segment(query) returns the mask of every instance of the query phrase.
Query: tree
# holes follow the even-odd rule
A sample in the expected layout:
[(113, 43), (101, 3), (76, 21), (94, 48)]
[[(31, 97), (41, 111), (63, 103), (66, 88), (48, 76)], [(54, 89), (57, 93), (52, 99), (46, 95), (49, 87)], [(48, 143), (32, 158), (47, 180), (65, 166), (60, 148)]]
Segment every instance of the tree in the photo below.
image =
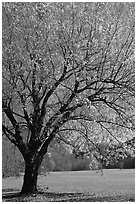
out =
[(9, 142), (7, 138), (3, 138), (2, 145), (2, 176), (5, 177), (12, 176), (16, 176), (16, 177), (20, 175), (20, 173), (24, 172), (24, 164), (22, 156), (19, 151), (15, 146), (15, 145), (10, 142)]
[(121, 169), (126, 167), (126, 163), (128, 163), (128, 168), (132, 168), (134, 167), (135, 149), (135, 137), (131, 138), (133, 139), (126, 140), (126, 142), (120, 143), (115, 143), (100, 143), (96, 144), (99, 149), (98, 153), (95, 148), (90, 150), (91, 154), (90, 152), (91, 158), (90, 157), (91, 162), (91, 165), (94, 164), (94, 160), (98, 161), (98, 163), (101, 163), (104, 168), (119, 168)]
[(44, 3), (11, 3), (7, 2), (3, 4), (3, 116), (3, 134), (20, 150), (25, 162), (25, 170), (24, 181), (21, 193), (32, 193), (37, 191), (37, 186), (38, 170), (51, 142), (57, 138), (69, 144), (76, 140), (80, 142), (83, 146), (86, 140), (94, 145), (95, 141), (103, 137), (112, 138), (118, 141), (130, 135), (134, 128), (134, 32), (134, 3)]

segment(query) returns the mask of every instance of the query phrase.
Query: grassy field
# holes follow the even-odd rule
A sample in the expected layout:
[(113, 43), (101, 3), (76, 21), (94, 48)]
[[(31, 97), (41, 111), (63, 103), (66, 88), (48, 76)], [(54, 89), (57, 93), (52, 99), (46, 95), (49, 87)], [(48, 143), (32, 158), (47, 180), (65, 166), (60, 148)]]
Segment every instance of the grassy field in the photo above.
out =
[(25, 197), (19, 197), (15, 194), (21, 190), (22, 182), (23, 177), (15, 178), (9, 178), (3, 179), (3, 185), (2, 183), (3, 191), (3, 201), (32, 201), (38, 201), (36, 202), (45, 201), (81, 201), (85, 202), (88, 201), (93, 202), (100, 201), (109, 202), (114, 201), (120, 202), (120, 201), (124, 202), (131, 201), (133, 202), (135, 198), (135, 171), (131, 169), (132, 170), (121, 170), (104, 170), (104, 174), (102, 177), (100, 173), (96, 174), (96, 171), (80, 171), (74, 172), (76, 171), (70, 172), (52, 172), (45, 176), (40, 176), (38, 180), (38, 185), (40, 189), (42, 189), (43, 193), (31, 196)]

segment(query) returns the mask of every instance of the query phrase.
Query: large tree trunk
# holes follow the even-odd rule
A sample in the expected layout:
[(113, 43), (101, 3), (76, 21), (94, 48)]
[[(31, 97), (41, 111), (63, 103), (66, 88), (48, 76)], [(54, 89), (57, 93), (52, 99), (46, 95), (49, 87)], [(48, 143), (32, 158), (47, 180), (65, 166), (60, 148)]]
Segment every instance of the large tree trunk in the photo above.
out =
[(38, 171), (42, 162), (43, 158), (43, 156), (36, 156), (38, 157), (34, 157), (30, 159), (30, 158), (25, 160), (25, 171), (23, 184), (21, 192), (21, 194), (23, 194), (36, 193), (37, 191), (37, 185), (38, 175)]

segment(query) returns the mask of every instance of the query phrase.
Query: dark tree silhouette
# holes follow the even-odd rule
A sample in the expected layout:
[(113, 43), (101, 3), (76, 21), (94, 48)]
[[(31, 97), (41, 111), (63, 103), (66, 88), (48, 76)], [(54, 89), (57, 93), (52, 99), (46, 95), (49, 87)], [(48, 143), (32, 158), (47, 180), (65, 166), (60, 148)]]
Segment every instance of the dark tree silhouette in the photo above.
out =
[(37, 191), (37, 186), (38, 170), (51, 142), (55, 138), (59, 138), (69, 144), (79, 134), (82, 142), (87, 141), (94, 143), (95, 139), (95, 135), (101, 137), (105, 134), (118, 140), (120, 138), (130, 134), (134, 127), (134, 73), (135, 69), (134, 60), (134, 3), (28, 3), (8, 3), (3, 3), (3, 77), (3, 132), (8, 138), (19, 150), (23, 156), (25, 163), (25, 172), (22, 193), (32, 193)]

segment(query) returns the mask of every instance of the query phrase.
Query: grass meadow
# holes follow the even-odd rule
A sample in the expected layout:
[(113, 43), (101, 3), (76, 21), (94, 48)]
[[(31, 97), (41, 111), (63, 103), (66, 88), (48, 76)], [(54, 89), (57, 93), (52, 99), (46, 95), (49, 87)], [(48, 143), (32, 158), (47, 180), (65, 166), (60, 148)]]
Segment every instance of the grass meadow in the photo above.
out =
[(21, 201), (32, 202), (36, 201), (38, 202), (43, 201), (47, 202), (62, 201), (72, 202), (76, 201), (87, 202), (119, 202), (135, 202), (135, 170), (131, 169), (127, 170), (125, 169), (121, 170), (117, 169), (113, 169), (111, 170), (104, 170), (104, 175), (101, 177), (101, 173), (96, 173), (96, 171), (79, 171), (57, 172), (52, 172), (44, 176), (39, 176), (38, 183), (39, 190), (41, 191), (39, 194), (27, 196), (28, 197), (22, 196), (18, 196), (18, 193), (21, 189), (23, 178), (22, 176), (17, 178), (10, 177), (3, 179), (2, 187), (3, 189), (3, 200), (8, 202), (12, 201), (17, 202), (23, 202)]

